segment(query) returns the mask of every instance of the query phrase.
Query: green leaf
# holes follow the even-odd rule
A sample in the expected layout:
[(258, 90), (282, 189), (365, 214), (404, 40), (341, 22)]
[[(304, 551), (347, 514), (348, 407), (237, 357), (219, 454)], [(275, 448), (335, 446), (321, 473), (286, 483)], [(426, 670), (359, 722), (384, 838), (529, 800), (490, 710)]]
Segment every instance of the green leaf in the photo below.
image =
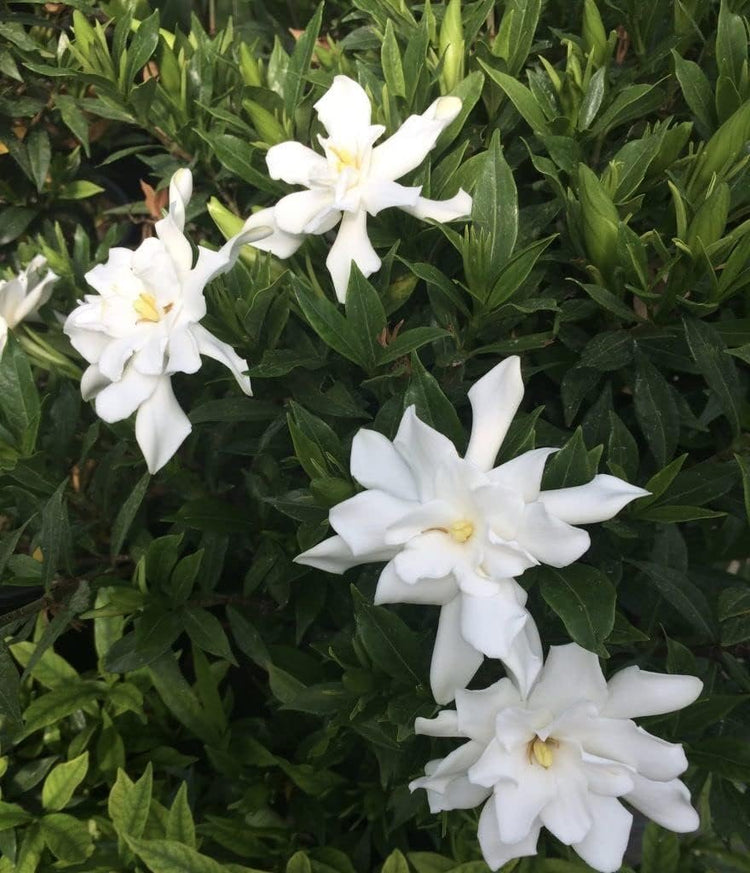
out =
[[(312, 873), (312, 868), (310, 860), (305, 852), (301, 851), (297, 851), (292, 855), (287, 863), (285, 873)], [(391, 24), (390, 19), (388, 24)]]
[(664, 98), (664, 93), (654, 84), (634, 84), (626, 87), (618, 93), (612, 102), (600, 116), (597, 122), (591, 130), (593, 136), (598, 137), (606, 133), (615, 127), (637, 118), (642, 117), (660, 106)]
[(127, 50), (127, 60), (125, 68), (125, 83), (128, 87), (132, 86), (133, 80), (150, 59), (156, 49), (159, 39), (159, 13), (157, 9), (148, 17), (140, 22)]
[(705, 380), (716, 396), (735, 434), (740, 433), (740, 411), (738, 403), (742, 396), (742, 392), (734, 361), (725, 353), (726, 347), (719, 334), (712, 326), (701, 320), (687, 317), (683, 319), (686, 337), (691, 353)]
[(605, 288), (595, 285), (582, 283), (578, 283), (583, 290), (601, 307), (611, 312), (619, 318), (627, 322), (643, 321), (633, 310), (623, 303), (613, 294)]
[(416, 353), (411, 354), (411, 378), (404, 399), (404, 408), (414, 404), (419, 418), (424, 422), (449, 437), (457, 448), (462, 448), (465, 440), (462, 426), (454, 408), (441, 389), (437, 381), (423, 366)]
[(171, 574), (169, 588), (173, 601), (178, 604), (185, 602), (192, 592), (203, 562), (204, 550), (200, 549), (196, 552), (182, 558), (177, 564)]
[(410, 873), (407, 861), (403, 854), (397, 848), (387, 857), (381, 869), (381, 873)]
[(512, 172), (504, 156), (500, 140), (499, 132), (495, 131), (484, 159), (483, 169), (478, 178), (473, 198), (472, 217), (475, 227), (480, 228), (488, 235), (490, 247), (487, 266), (488, 272), (486, 279), (488, 287), (492, 287), (497, 279), (500, 270), (513, 252), (518, 233), (518, 206), (517, 191)]
[(64, 480), (46, 503), (42, 511), (42, 524), (39, 541), (43, 557), (41, 582), (45, 587), (49, 587), (55, 574), (58, 570), (70, 545), (71, 537), (66, 504), (63, 499), (63, 495), (68, 485), (68, 480)]
[(258, 631), (236, 608), (229, 606), (227, 610), (227, 615), (234, 640), (236, 644), (243, 653), (262, 668), (266, 669), (271, 662), (270, 655)]
[(648, 822), (643, 835), (641, 873), (676, 873), (679, 869), (680, 849), (677, 835), (652, 822)]
[(137, 781), (133, 782), (122, 769), (118, 769), (116, 779), (108, 797), (108, 813), (118, 834), (121, 838), (132, 837), (140, 837), (145, 829), (152, 797), (153, 779), (152, 765), (149, 761), (143, 774)]
[(718, 610), (718, 615), (720, 622), (720, 638), (723, 646), (731, 646), (744, 641), (750, 639), (750, 587), (730, 587), (722, 591), (719, 597)]
[(38, 729), (57, 722), (77, 711), (86, 707), (94, 701), (106, 691), (105, 683), (83, 680), (73, 683), (67, 684), (52, 690), (33, 700), (24, 712), (25, 731), (27, 735)]
[(25, 824), (32, 820), (32, 815), (16, 804), (0, 800), (0, 832)]
[(328, 346), (351, 361), (366, 369), (363, 354), (359, 347), (357, 339), (349, 322), (341, 313), (338, 308), (324, 297), (316, 295), (297, 283), (296, 296), (301, 309), (306, 319), (312, 328)]
[(406, 356), (425, 345), (450, 336), (449, 332), (441, 328), (433, 327), (417, 327), (402, 332), (381, 350), (378, 362), (380, 366)]
[(270, 179), (265, 171), (257, 169), (252, 165), (253, 157), (257, 151), (241, 138), (230, 134), (218, 134), (205, 137), (218, 159), (231, 173), (259, 190), (275, 194), (281, 194), (288, 193), (277, 183)]
[(286, 115), (292, 119), (300, 99), (305, 79), (308, 73), (321, 25), (324, 5), (321, 1), (303, 34), (298, 38), (289, 60), (284, 81), (284, 104)]
[(389, 17), (387, 21), (381, 51), (381, 64), (386, 84), (390, 93), (398, 97), (406, 97), (406, 86), (400, 51), (396, 38), (392, 20)]
[(715, 640), (717, 635), (712, 611), (703, 592), (680, 571), (655, 563), (640, 561), (633, 561), (634, 566), (643, 572), (656, 589), (692, 626), (704, 639)]
[(177, 792), (168, 813), (166, 828), (166, 838), (180, 843), (194, 849), (196, 840), (194, 821), (187, 797), (187, 784), (183, 782)]
[(42, 804), (45, 810), (56, 811), (63, 810), (72, 797), (76, 789), (84, 779), (88, 770), (89, 755), (87, 751), (67, 762), (62, 763), (54, 767), (46, 777), (42, 790)]
[(750, 745), (744, 740), (737, 737), (723, 736), (704, 739), (690, 747), (690, 759), (691, 763), (724, 777), (734, 782), (750, 782)]
[(220, 742), (220, 735), (215, 726), (206, 716), (192, 688), (185, 679), (172, 652), (167, 652), (147, 666), (157, 692), (164, 704), (179, 722), (183, 724), (192, 733), (206, 743), (212, 745)]
[(747, 522), (750, 526), (750, 459), (743, 457), (735, 453), (734, 457), (740, 469), (742, 477), (744, 500), (744, 505)]
[(478, 58), (479, 62), (493, 81), (497, 83), (509, 98), (519, 113), (529, 125), (534, 133), (541, 134), (546, 134), (550, 133), (543, 113), (531, 91), (513, 77), (491, 67)]
[(384, 309), (377, 292), (362, 274), (356, 263), (352, 262), (351, 271), (345, 305), (347, 329), (353, 343), (358, 347), (361, 365), (369, 374), (375, 370), (382, 348), (378, 341), (386, 326), (386, 317)]
[(58, 197), (63, 200), (81, 200), (89, 198), (103, 192), (105, 189), (100, 186), (86, 180), (77, 180), (67, 183), (61, 186), (57, 193)]
[(672, 53), (675, 66), (675, 73), (683, 93), (684, 98), (695, 118), (700, 132), (704, 138), (708, 138), (716, 127), (716, 120), (713, 97), (713, 91), (705, 74), (697, 63), (683, 59), (673, 48)]
[(73, 97), (66, 95), (57, 93), (54, 97), (54, 102), (56, 107), (60, 112), (63, 122), (74, 135), (81, 143), (87, 156), (90, 154), (89, 143), (89, 134), (88, 123), (84, 114)]
[(8, 720), (10, 724), (19, 725), (22, 718), (20, 702), (20, 678), (16, 667), (9, 653), (7, 645), (4, 640), (0, 638), (0, 715)]
[(40, 194), (45, 185), (51, 160), (51, 147), (48, 132), (37, 125), (30, 132), (26, 138), (25, 143), (33, 180), (36, 184), (37, 190)]
[(365, 650), (376, 666), (395, 679), (419, 685), (424, 681), (424, 651), (416, 635), (392, 612), (384, 608), (370, 604), (353, 585), (351, 590), (354, 603), (355, 617), (358, 632)]
[(60, 813), (52, 813), (41, 818), (39, 822), (41, 833), (49, 849), (58, 860), (68, 863), (82, 863), (91, 855), (94, 849), (93, 840), (86, 823), (68, 814)]
[(659, 371), (644, 354), (636, 353), (636, 376), (634, 390), (634, 403), (637, 420), (649, 447), (659, 465), (663, 468), (673, 455), (678, 443), (679, 433), (679, 417), (676, 404), (669, 385)]
[(628, 365), (632, 359), (634, 342), (631, 335), (628, 331), (620, 330), (618, 331), (605, 331), (594, 336), (585, 346), (580, 356), (579, 365), (583, 367), (588, 367), (603, 372), (622, 369)]
[(541, 593), (545, 601), (561, 619), (573, 640), (585, 648), (607, 658), (607, 651), (603, 644), (614, 628), (616, 594), (615, 589), (604, 574), (596, 568), (578, 564), (562, 569), (547, 567), (539, 571)]
[(597, 450), (588, 450), (583, 439), (582, 428), (578, 427), (572, 436), (560, 450), (553, 456), (546, 466), (543, 479), (543, 490), (555, 489), (580, 485), (589, 482), (596, 473), (598, 458), (601, 452)]
[(580, 106), (577, 125), (578, 130), (584, 131), (588, 129), (594, 120), (601, 106), (605, 91), (607, 68), (603, 66), (592, 76)]
[(151, 476), (147, 471), (139, 480), (128, 495), (118, 513), (112, 528), (110, 550), (113, 557), (119, 554), (131, 525), (147, 491)]
[(199, 607), (191, 607), (183, 610), (184, 627), (191, 639), (198, 647), (207, 652), (237, 665), (225, 632), (219, 620), (211, 613)]
[(14, 337), (9, 335), (4, 352), (0, 357), (0, 395), (3, 399), (0, 420), (4, 421), (15, 437), (18, 446), (24, 454), (31, 454), (35, 446), (41, 409), (38, 393), (27, 357)]

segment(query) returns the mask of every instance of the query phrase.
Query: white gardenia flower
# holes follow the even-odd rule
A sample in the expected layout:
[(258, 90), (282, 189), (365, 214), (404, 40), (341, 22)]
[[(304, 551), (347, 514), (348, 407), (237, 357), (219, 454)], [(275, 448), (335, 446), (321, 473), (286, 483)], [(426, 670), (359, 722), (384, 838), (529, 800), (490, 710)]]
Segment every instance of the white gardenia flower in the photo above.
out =
[(576, 561), (590, 547), (589, 533), (573, 525), (609, 520), (631, 500), (648, 493), (613, 476), (599, 475), (586, 485), (549, 491), (539, 490), (545, 461), (555, 448), (534, 449), (493, 469), (497, 453), (524, 394), (519, 359), (514, 355), (492, 369), (468, 391), (474, 420), (466, 455), (462, 459), (449, 439), (417, 418), (414, 407), (407, 408), (393, 443), (378, 432), (361, 429), (352, 443), (351, 475), (367, 489), (332, 508), (328, 518), (336, 534), (295, 558), (298, 562), (336, 573), (362, 563), (386, 561), (374, 596), (377, 603), (409, 602), (442, 606), (431, 668), (431, 687), (439, 704), (452, 700), (456, 689), (466, 687), (485, 656), (501, 659), (524, 692), (532, 685), (543, 659), (535, 625), (525, 607), (526, 593), (513, 578), (538, 563), (561, 567)]
[(248, 226), (271, 225), (274, 233), (255, 246), (285, 259), (295, 252), (309, 234), (324, 234), (340, 223), (337, 236), (326, 261), (339, 301), (345, 300), (352, 260), (366, 277), (379, 269), (381, 262), (370, 242), (367, 232), (367, 214), (375, 216), (384, 208), (397, 207), (419, 218), (444, 222), (469, 216), (472, 198), (462, 189), (450, 200), (436, 201), (421, 197), (421, 186), (405, 187), (395, 181), (417, 167), (435, 145), (440, 134), (459, 114), (462, 102), (458, 97), (440, 97), (421, 115), (410, 116), (395, 134), (378, 146), (373, 145), (385, 131), (383, 125), (371, 125), (371, 104), (363, 88), (350, 78), (339, 74), (326, 94), (313, 106), (329, 137), (319, 137), (324, 156), (293, 140), (270, 147), (266, 157), (270, 177), (309, 189), (283, 197), (274, 207), (259, 211), (248, 220)]
[(229, 367), (244, 394), (251, 395), (250, 381), (244, 374), (248, 364), (227, 344), (219, 340), (198, 323), (206, 315), (205, 284), (234, 265), (241, 246), (271, 231), (267, 228), (244, 229), (216, 252), (199, 245), (195, 266), (191, 245), (183, 233), (186, 208), (192, 193), (192, 175), (186, 168), (176, 171), (169, 185), (169, 213), (155, 224), (156, 237), (145, 240), (137, 249), (112, 248), (106, 263), (94, 267), (85, 277), (97, 293), (88, 295), (68, 317), (63, 328), (75, 349), (90, 363), (81, 381), (83, 399), (93, 399), (97, 413), (106, 422), (116, 422), (136, 413), (136, 437), (152, 475), (170, 459), (191, 430), (190, 422), (175, 398), (171, 384), (172, 373), (195, 373), (201, 366), (201, 354), (212, 358)]
[(41, 255), (36, 255), (22, 272), (10, 280), (0, 280), (0, 356), (7, 342), (7, 332), (24, 320), (34, 320), (39, 309), (50, 297), (53, 283), (59, 278), (50, 270), (45, 270), (48, 261)]
[(592, 868), (607, 873), (620, 869), (633, 818), (618, 797), (662, 826), (677, 832), (694, 831), (700, 823), (686, 787), (677, 777), (688, 767), (682, 747), (653, 736), (634, 723), (631, 718), (673, 712), (695, 701), (703, 685), (695, 676), (648, 673), (635, 666), (622, 669), (606, 683), (596, 655), (574, 644), (551, 648), (545, 665), (527, 700), (507, 678), (481, 691), (460, 690), (456, 695), (456, 711), (443, 711), (434, 719), (416, 719), (415, 732), (440, 737), (463, 737), (469, 740), (444, 758), (427, 763), (425, 776), (412, 782), (410, 789), (426, 788), (431, 811), (474, 808), (486, 800), (479, 822), (478, 835), (484, 858), (493, 871), (510, 860), (534, 854), (542, 825), (563, 843), (571, 846)]

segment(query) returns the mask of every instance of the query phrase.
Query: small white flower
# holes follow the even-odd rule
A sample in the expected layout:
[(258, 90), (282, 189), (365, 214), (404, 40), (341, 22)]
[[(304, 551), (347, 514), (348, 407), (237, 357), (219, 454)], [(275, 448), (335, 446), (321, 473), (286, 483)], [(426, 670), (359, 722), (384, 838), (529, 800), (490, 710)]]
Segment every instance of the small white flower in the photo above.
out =
[(464, 459), (449, 439), (417, 418), (414, 407), (406, 409), (394, 442), (372, 430), (359, 430), (352, 444), (351, 475), (367, 489), (331, 509), (328, 520), (337, 534), (298, 556), (296, 561), (337, 574), (361, 563), (388, 561), (380, 576), (375, 597), (377, 603), (401, 602), (435, 604), (442, 607), (431, 667), (432, 692), (439, 704), (452, 701), (456, 688), (464, 688), (486, 656), (501, 658), (524, 692), (531, 686), (541, 665), (541, 647), (535, 625), (525, 607), (526, 594), (513, 578), (540, 562), (561, 568), (579, 559), (590, 546), (589, 533), (573, 525), (608, 520), (632, 500), (648, 493), (610, 475), (598, 475), (587, 485), (548, 491), (539, 490), (545, 461), (555, 449), (537, 448), (493, 469), (496, 455), (524, 394), (519, 357), (513, 355), (487, 373), (468, 391), (473, 413), (472, 433)]
[(98, 294), (89, 294), (68, 317), (63, 328), (74, 346), (90, 364), (82, 379), (81, 388), (84, 399), (94, 399), (97, 414), (107, 422), (117, 422), (136, 412), (136, 437), (151, 473), (155, 473), (170, 459), (191, 430), (190, 422), (174, 396), (170, 376), (176, 372), (194, 373), (201, 367), (201, 354), (212, 358), (229, 367), (243, 392), (252, 394), (245, 361), (198, 323), (207, 312), (203, 291), (209, 281), (235, 264), (241, 246), (270, 231), (266, 228), (244, 229), (216, 252), (199, 245), (195, 266), (191, 246), (184, 234), (185, 210), (192, 193), (192, 175), (186, 168), (176, 172), (170, 181), (169, 213), (155, 224), (156, 237), (145, 240), (136, 250), (112, 248), (106, 263), (94, 267), (85, 277)]
[(677, 778), (688, 766), (682, 747), (655, 737), (636, 725), (631, 717), (663, 714), (685, 707), (697, 698), (703, 685), (696, 677), (645, 672), (634, 666), (623, 669), (606, 682), (596, 656), (575, 644), (551, 648), (545, 665), (527, 699), (506, 678), (481, 691), (458, 690), (455, 711), (443, 711), (434, 719), (416, 719), (415, 732), (440, 737), (466, 737), (468, 741), (444, 758), (427, 763), (426, 776), (411, 782), (410, 789), (426, 788), (431, 811), (472, 808), (487, 800), (480, 817), (478, 835), (484, 858), (494, 871), (509, 860), (534, 854), (542, 825), (562, 842), (571, 846), (594, 869), (607, 873), (620, 869), (633, 818), (617, 798), (624, 800), (663, 827), (678, 832), (694, 831), (700, 824), (685, 785)]
[(384, 208), (397, 207), (419, 218), (444, 222), (468, 216), (471, 210), (471, 197), (463, 190), (447, 201), (435, 201), (421, 197), (421, 186), (406, 187), (394, 181), (417, 167), (435, 145), (440, 134), (457, 116), (461, 108), (461, 99), (451, 96), (438, 98), (422, 115), (411, 115), (395, 134), (378, 146), (373, 144), (385, 131), (383, 125), (371, 125), (371, 104), (363, 88), (349, 77), (335, 76), (332, 86), (314, 106), (329, 136), (319, 138), (324, 156), (295, 141), (284, 142), (268, 149), (267, 164), (271, 177), (310, 189), (285, 196), (275, 206), (251, 216), (247, 226), (271, 225), (274, 233), (255, 246), (283, 258), (290, 256), (302, 243), (307, 235), (325, 233), (340, 223), (339, 231), (326, 261), (339, 301), (344, 301), (353, 260), (366, 277), (378, 270), (381, 263), (367, 236), (367, 215), (376, 215)]
[(24, 320), (32, 320), (36, 317), (38, 310), (51, 296), (52, 286), (58, 277), (49, 269), (41, 276), (47, 265), (46, 259), (41, 255), (36, 255), (23, 271), (10, 280), (0, 280), (0, 356), (7, 342), (7, 332)]

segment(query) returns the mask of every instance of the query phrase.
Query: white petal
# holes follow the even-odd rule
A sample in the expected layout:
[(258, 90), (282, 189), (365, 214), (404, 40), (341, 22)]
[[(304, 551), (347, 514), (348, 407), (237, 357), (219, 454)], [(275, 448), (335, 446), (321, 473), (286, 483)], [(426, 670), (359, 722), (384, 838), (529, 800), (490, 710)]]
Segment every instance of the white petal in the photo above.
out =
[(178, 230), (182, 231), (184, 228), (186, 208), (192, 196), (193, 186), (192, 172), (187, 168), (181, 168), (174, 173), (170, 181), (169, 190), (169, 212)]
[(459, 458), (454, 445), (446, 436), (423, 422), (417, 417), (415, 407), (410, 405), (405, 411), (393, 444), (410, 467), (415, 480), (420, 501), (430, 501), (435, 495), (435, 473), (437, 469), (459, 463)]
[[(39, 309), (50, 298), (52, 291), (52, 287), (59, 277), (50, 270), (45, 277), (31, 288), (19, 303), (15, 310), (13, 323), (9, 323), (11, 327), (21, 322), (26, 319), (34, 317)], [(30, 272), (33, 261), (26, 270)]]
[(191, 424), (175, 398), (171, 385), (171, 380), (167, 377), (161, 377), (155, 390), (149, 399), (141, 405), (136, 416), (136, 438), (146, 461), (149, 472), (153, 475), (170, 460), (191, 430)]
[(371, 105), (366, 93), (358, 83), (346, 76), (337, 75), (328, 91), (313, 105), (319, 119), (332, 138), (345, 138), (354, 133), (364, 132), (371, 124)]
[(481, 690), (460, 689), (456, 693), (457, 725), (460, 734), (487, 743), (491, 740), (495, 732), (495, 724), (497, 713), (506, 707), (519, 706), (521, 701), (518, 691), (509, 678), (504, 678)]
[(498, 823), (498, 813), (494, 795), (486, 803), (480, 816), (478, 827), (478, 839), (483, 856), (486, 862), (493, 871), (510, 861), (518, 858), (536, 855), (540, 829), (540, 825), (537, 821), (532, 825), (525, 838), (514, 844), (509, 844), (501, 841)]
[(650, 492), (608, 474), (599, 474), (589, 483), (580, 486), (541, 492), (539, 499), (550, 514), (570, 524), (586, 524), (599, 522), (611, 519), (626, 505), (635, 499), (648, 495)]
[(451, 574), (457, 562), (461, 560), (461, 546), (457, 544), (448, 536), (442, 533), (432, 531), (413, 538), (407, 542), (403, 548), (394, 558), (394, 568), (399, 577), (408, 584), (413, 584), (422, 579), (441, 579)]
[(116, 283), (123, 273), (129, 273), (132, 267), (134, 251), (121, 247), (116, 247), (109, 250), (107, 261), (103, 264), (98, 264), (86, 273), (84, 277), (88, 284), (101, 294), (106, 296), (114, 283)]
[(3, 353), (7, 343), (8, 333), (8, 325), (4, 317), (0, 316), (0, 358)]
[(283, 259), (287, 258), (294, 254), (303, 243), (306, 238), (304, 234), (290, 234), (281, 230), (276, 223), (273, 206), (252, 214), (244, 223), (243, 230), (252, 231), (268, 228), (272, 233), (248, 244), (262, 251), (270, 252), (277, 257)]
[(375, 216), (382, 210), (387, 208), (396, 207), (404, 209), (415, 206), (420, 198), (421, 186), (415, 187), (406, 187), (392, 181), (372, 179), (365, 187), (362, 193), (362, 201), (368, 213)]
[(397, 131), (372, 152), (371, 167), (372, 175), (380, 179), (395, 180), (419, 166), (434, 147), (441, 132), (455, 119), (461, 108), (461, 99), (454, 97), (440, 97), (423, 114), (409, 116)]
[(470, 195), (461, 188), (458, 193), (448, 200), (435, 200), (419, 197), (414, 205), (401, 206), (402, 210), (421, 220), (431, 220), (442, 223), (469, 217), (472, 209), (472, 199)]
[(442, 605), (453, 599), (457, 592), (455, 580), (451, 575), (444, 578), (425, 578), (412, 583), (405, 582), (397, 573), (394, 559), (387, 564), (380, 575), (373, 602), (378, 605), (388, 603), (415, 603), (437, 605)]
[(503, 659), (508, 653), (516, 636), (520, 633), (530, 616), (524, 607), (519, 604), (509, 591), (505, 590), (491, 597), (475, 597), (464, 594), (460, 594), (461, 610), (461, 631), (465, 640), (487, 657)]
[(350, 468), (352, 476), (365, 488), (378, 488), (406, 500), (417, 500), (416, 488), (409, 468), (390, 440), (378, 432), (363, 428), (358, 431), (352, 442)]
[(361, 556), (365, 560), (377, 560), (363, 557), (371, 553), (394, 555), (399, 550), (388, 545), (385, 540), (385, 529), (409, 511), (411, 504), (377, 489), (370, 489), (340, 503), (331, 509), (329, 515), (330, 524), (338, 534), (342, 536), (354, 555)]
[(433, 718), (416, 717), (414, 728), (415, 734), (436, 737), (452, 737), (469, 736), (460, 731), (458, 725), (458, 716), (455, 710), (442, 710)]
[(340, 302), (345, 302), (352, 262), (356, 263), (362, 274), (366, 277), (380, 269), (381, 261), (374, 249), (367, 234), (367, 212), (362, 209), (355, 212), (344, 212), (336, 239), (327, 256), (326, 265), (331, 275), (336, 295)]
[(599, 717), (581, 721), (575, 730), (571, 732), (571, 737), (579, 742), (586, 751), (601, 757), (622, 763), (647, 778), (662, 781), (669, 781), (684, 772), (687, 767), (687, 761), (682, 747), (653, 736), (628, 719), (610, 719)]
[(635, 773), (634, 777), (635, 789), (624, 796), (625, 800), (653, 821), (665, 828), (680, 833), (692, 832), (700, 826), (699, 816), (690, 803), (690, 794), (686, 786), (678, 779), (667, 782), (651, 781)]
[(325, 158), (299, 142), (287, 141), (273, 146), (267, 151), (266, 160), (270, 177), (276, 180), (280, 179), (291, 185), (302, 185), (309, 188), (312, 180), (325, 175), (327, 171), (327, 162)]
[(246, 395), (251, 395), (252, 391), (249, 377), (244, 374), (248, 368), (247, 361), (239, 357), (231, 346), (219, 340), (200, 324), (192, 324), (190, 330), (200, 353), (217, 361), (227, 367), (232, 373), (239, 386)]
[(536, 566), (539, 562), (517, 543), (510, 543), (496, 542), (492, 532), (490, 529), (489, 542), (485, 547), (483, 564), (489, 575), (494, 578), (508, 578), (518, 576), (531, 567)]
[(540, 637), (534, 620), (530, 617), (521, 631), (514, 639), (509, 650), (503, 660), (503, 665), (523, 697), (527, 697), (530, 691), (538, 677), (543, 665), (543, 655)]
[(160, 376), (149, 376), (139, 373), (132, 367), (128, 367), (119, 381), (111, 383), (98, 392), (95, 398), (95, 409), (100, 418), (109, 423), (119, 421), (128, 417), (152, 395), (162, 380)]
[(171, 213), (155, 223), (154, 230), (171, 258), (178, 276), (182, 277), (189, 272), (192, 266), (193, 254), (191, 246), (174, 217)]
[(460, 598), (456, 597), (441, 608), (438, 628), (431, 661), (430, 680), (433, 696), (437, 703), (443, 705), (452, 701), (458, 689), (465, 688), (483, 661), (483, 655), (463, 639), (460, 628), (461, 613)]
[(500, 838), (505, 843), (516, 843), (524, 839), (540, 820), (540, 815), (548, 804), (555, 799), (556, 785), (550, 773), (535, 765), (528, 764), (524, 779), (518, 784), (505, 780), (497, 784), (494, 789)]
[(614, 873), (619, 870), (628, 844), (633, 818), (617, 799), (610, 797), (598, 797), (591, 803), (590, 810), (592, 824), (586, 836), (580, 841), (573, 843), (573, 848), (587, 864), (602, 873)]
[(606, 701), (607, 688), (597, 656), (574, 643), (561, 646), (551, 646), (545, 664), (538, 681), (529, 697), (530, 705), (536, 708), (544, 708), (558, 714), (573, 704), (584, 701), (600, 706)]
[(328, 572), (340, 574), (362, 562), (361, 558), (354, 556), (342, 538), (337, 535), (322, 541), (294, 558), (293, 562), (313, 567)]
[(608, 682), (608, 698), (601, 710), (602, 715), (617, 718), (658, 715), (678, 710), (694, 702), (700, 694), (703, 686), (701, 680), (693, 676), (660, 674), (642, 670), (635, 665), (618, 671)]
[(523, 398), (524, 390), (521, 374), (519, 356), (512, 356), (496, 366), (474, 384), (468, 393), (473, 415), (471, 435), (465, 459), (486, 472), (493, 467), (496, 456), (513, 418)]
[(547, 458), (559, 450), (555, 448), (540, 448), (528, 451), (492, 470), (488, 474), (489, 480), (494, 484), (503, 486), (520, 494), (525, 502), (532, 502), (537, 499)]
[(96, 363), (111, 341), (109, 337), (102, 333), (90, 330), (79, 329), (71, 319), (76, 310), (67, 317), (63, 330), (69, 337), (71, 344), (89, 363)]
[(81, 390), (82, 398), (86, 401), (93, 399), (100, 391), (110, 384), (110, 380), (103, 376), (96, 364), (91, 364), (84, 372), (81, 381)]
[[(168, 335), (154, 331), (149, 338), (134, 355), (132, 359), (132, 366), (140, 372), (146, 375), (153, 375), (158, 376), (165, 372), (165, 353), (169, 339)], [(104, 354), (99, 364), (101, 369), (104, 359)]]
[(189, 373), (195, 373), (200, 369), (201, 361), (198, 345), (192, 332), (188, 330), (176, 330), (169, 335), (167, 370), (170, 374), (178, 372)]
[[(553, 797), (540, 812), (540, 818), (545, 827), (564, 844), (569, 845), (583, 840), (592, 826), (589, 801), (590, 796), (583, 774), (579, 771), (573, 779), (567, 778), (567, 774), (559, 779), (559, 786)], [(596, 802), (600, 798), (592, 798)]]
[(577, 560), (587, 551), (590, 545), (590, 537), (586, 531), (572, 526), (550, 515), (538, 500), (526, 506), (517, 534), (518, 543), (538, 561), (556, 567), (565, 567)]
[(317, 189), (297, 192), (288, 195), (279, 200), (274, 208), (274, 217), (276, 226), (288, 234), (301, 235), (322, 233), (321, 226), (328, 226), (327, 222), (332, 213), (336, 211), (333, 206), (333, 197), (329, 189), (315, 188)]
[(469, 768), (482, 752), (481, 744), (471, 741), (461, 745), (444, 758), (429, 762), (425, 769), (427, 775), (410, 783), (410, 790), (426, 787), (431, 811), (436, 813), (444, 810), (474, 808), (489, 796), (490, 790), (471, 783), (466, 775)]
[(130, 336), (119, 339), (109, 339), (107, 344), (102, 350), (98, 360), (99, 369), (105, 377), (115, 382), (121, 379), (126, 364), (134, 352), (133, 341), (134, 337)]
[(633, 770), (625, 765), (593, 755), (583, 749), (581, 753), (581, 768), (587, 780), (590, 790), (595, 794), (608, 797), (619, 797), (634, 789)]

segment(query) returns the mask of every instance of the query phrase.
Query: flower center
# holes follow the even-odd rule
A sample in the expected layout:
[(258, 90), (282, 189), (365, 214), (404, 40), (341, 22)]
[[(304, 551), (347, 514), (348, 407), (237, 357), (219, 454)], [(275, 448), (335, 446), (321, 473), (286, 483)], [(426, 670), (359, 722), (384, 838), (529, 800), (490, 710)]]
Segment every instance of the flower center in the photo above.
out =
[(163, 315), (168, 313), (173, 307), (172, 303), (167, 304), (161, 312), (155, 297), (149, 293), (143, 291), (133, 303), (133, 307), (139, 318), (139, 322), (146, 321), (155, 323), (159, 321)]
[(537, 736), (528, 744), (528, 756), (529, 762), (533, 764), (535, 762), (542, 766), (544, 769), (548, 769), (553, 763), (553, 750), (559, 746), (558, 741), (550, 737), (546, 741)]
[(358, 171), (360, 168), (360, 161), (358, 156), (352, 153), (344, 147), (329, 145), (328, 149), (337, 158), (337, 171), (341, 172), (344, 168), (349, 167)]
[(467, 520), (460, 520), (451, 525), (450, 529), (448, 531), (454, 540), (459, 543), (465, 543), (473, 536), (475, 528), (472, 522)]

